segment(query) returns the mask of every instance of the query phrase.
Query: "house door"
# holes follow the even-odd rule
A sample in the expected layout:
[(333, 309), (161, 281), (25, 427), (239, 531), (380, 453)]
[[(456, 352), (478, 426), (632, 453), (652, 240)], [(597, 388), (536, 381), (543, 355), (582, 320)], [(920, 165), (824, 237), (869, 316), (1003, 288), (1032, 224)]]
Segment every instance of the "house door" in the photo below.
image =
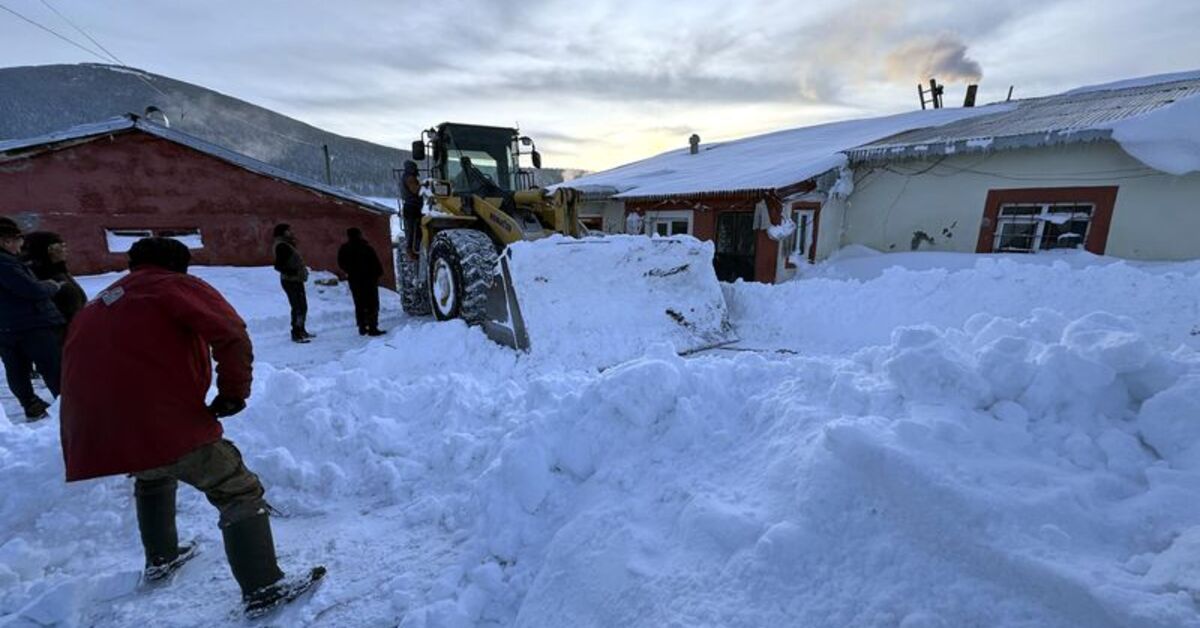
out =
[(714, 264), (718, 280), (732, 282), (739, 278), (749, 282), (754, 280), (756, 244), (756, 234), (753, 228), (754, 212), (720, 212), (717, 217)]

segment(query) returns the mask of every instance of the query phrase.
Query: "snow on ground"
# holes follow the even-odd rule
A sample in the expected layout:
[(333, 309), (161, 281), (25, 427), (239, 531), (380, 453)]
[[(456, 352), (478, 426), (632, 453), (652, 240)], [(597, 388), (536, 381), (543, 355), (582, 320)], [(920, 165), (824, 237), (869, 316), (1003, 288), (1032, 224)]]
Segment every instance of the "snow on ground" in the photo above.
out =
[[(399, 319), (387, 336), (367, 342), (343, 327), (327, 328), (315, 344), (296, 348), (254, 317), (276, 315), (257, 298), (278, 288), (253, 272), (211, 277), (251, 319), (259, 362), (251, 405), (225, 424), (285, 516), (275, 521), (285, 569), (325, 562), (331, 575), (310, 602), (287, 610), (277, 625), (560, 626), (1199, 626), (1195, 594), (1200, 591), (1200, 355), (1200, 267), (1193, 263), (1145, 267), (1094, 259), (945, 258), (941, 269), (904, 268), (928, 260), (918, 253), (868, 261), (850, 255), (814, 270), (813, 277), (774, 287), (738, 284), (725, 289), (741, 344), (681, 359), (669, 345), (647, 342), (643, 355), (607, 369), (583, 356), (552, 362), (511, 353), (461, 324)], [(213, 510), (191, 490), (181, 490), (181, 531), (200, 536), (206, 552), (170, 586), (144, 593), (132, 590), (141, 557), (126, 478), (64, 485), (54, 419), (38, 425), (0, 425), (0, 625), (212, 625), (235, 623), (236, 590), (224, 564)]]

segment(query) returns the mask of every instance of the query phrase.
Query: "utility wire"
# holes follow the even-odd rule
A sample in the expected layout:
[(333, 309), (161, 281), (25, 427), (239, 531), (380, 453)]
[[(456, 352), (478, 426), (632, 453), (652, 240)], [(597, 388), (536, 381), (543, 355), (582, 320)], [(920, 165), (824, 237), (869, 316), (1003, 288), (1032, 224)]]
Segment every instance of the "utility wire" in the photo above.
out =
[(66, 42), (71, 45), (84, 51), (102, 60), (107, 62), (108, 60), (97, 52), (29, 18), (0, 3), (0, 9), (1, 9), (30, 24)]
[[(1, 9), (71, 45), (84, 51), (106, 63), (114, 61), (120, 66), (130, 71), (141, 81), (168, 100), (173, 98), (151, 82), (140, 72), (126, 64), (94, 38), (55, 8), (46, 0), (40, 0), (44, 5), (107, 54), (108, 58), (93, 50), (61, 34), (56, 31), (33, 20), (0, 3)], [(316, 147), (322, 145), (296, 138), (281, 132), (260, 126), (230, 111), (223, 111), (229, 118), (255, 129), (305, 146)]]
[(59, 11), (46, 0), (41, 0), (42, 4), (52, 11), (52, 12), (86, 38), (93, 44), (121, 66), (127, 67), (129, 66), (109, 50), (82, 28)]

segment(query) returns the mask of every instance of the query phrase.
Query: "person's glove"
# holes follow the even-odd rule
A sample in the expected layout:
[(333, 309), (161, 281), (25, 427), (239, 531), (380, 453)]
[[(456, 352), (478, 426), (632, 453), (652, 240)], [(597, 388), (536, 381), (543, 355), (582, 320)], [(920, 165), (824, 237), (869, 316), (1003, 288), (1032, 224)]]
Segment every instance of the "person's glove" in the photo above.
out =
[(208, 406), (208, 409), (215, 417), (220, 418), (231, 416), (241, 412), (246, 406), (245, 400), (228, 397), (218, 394)]

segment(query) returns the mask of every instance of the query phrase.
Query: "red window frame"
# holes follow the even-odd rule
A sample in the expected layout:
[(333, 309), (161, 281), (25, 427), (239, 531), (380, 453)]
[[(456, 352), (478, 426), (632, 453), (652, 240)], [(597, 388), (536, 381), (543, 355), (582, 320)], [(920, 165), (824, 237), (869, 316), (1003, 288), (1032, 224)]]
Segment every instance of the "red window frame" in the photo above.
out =
[(1087, 238), (1083, 248), (1092, 253), (1102, 255), (1105, 251), (1118, 189), (1117, 185), (1116, 186), (1076, 187), (993, 189), (988, 191), (977, 246), (976, 253), (993, 253), (994, 236), (1000, 210), (1003, 205), (1016, 204), (1070, 203), (1085, 203), (1093, 206)]

